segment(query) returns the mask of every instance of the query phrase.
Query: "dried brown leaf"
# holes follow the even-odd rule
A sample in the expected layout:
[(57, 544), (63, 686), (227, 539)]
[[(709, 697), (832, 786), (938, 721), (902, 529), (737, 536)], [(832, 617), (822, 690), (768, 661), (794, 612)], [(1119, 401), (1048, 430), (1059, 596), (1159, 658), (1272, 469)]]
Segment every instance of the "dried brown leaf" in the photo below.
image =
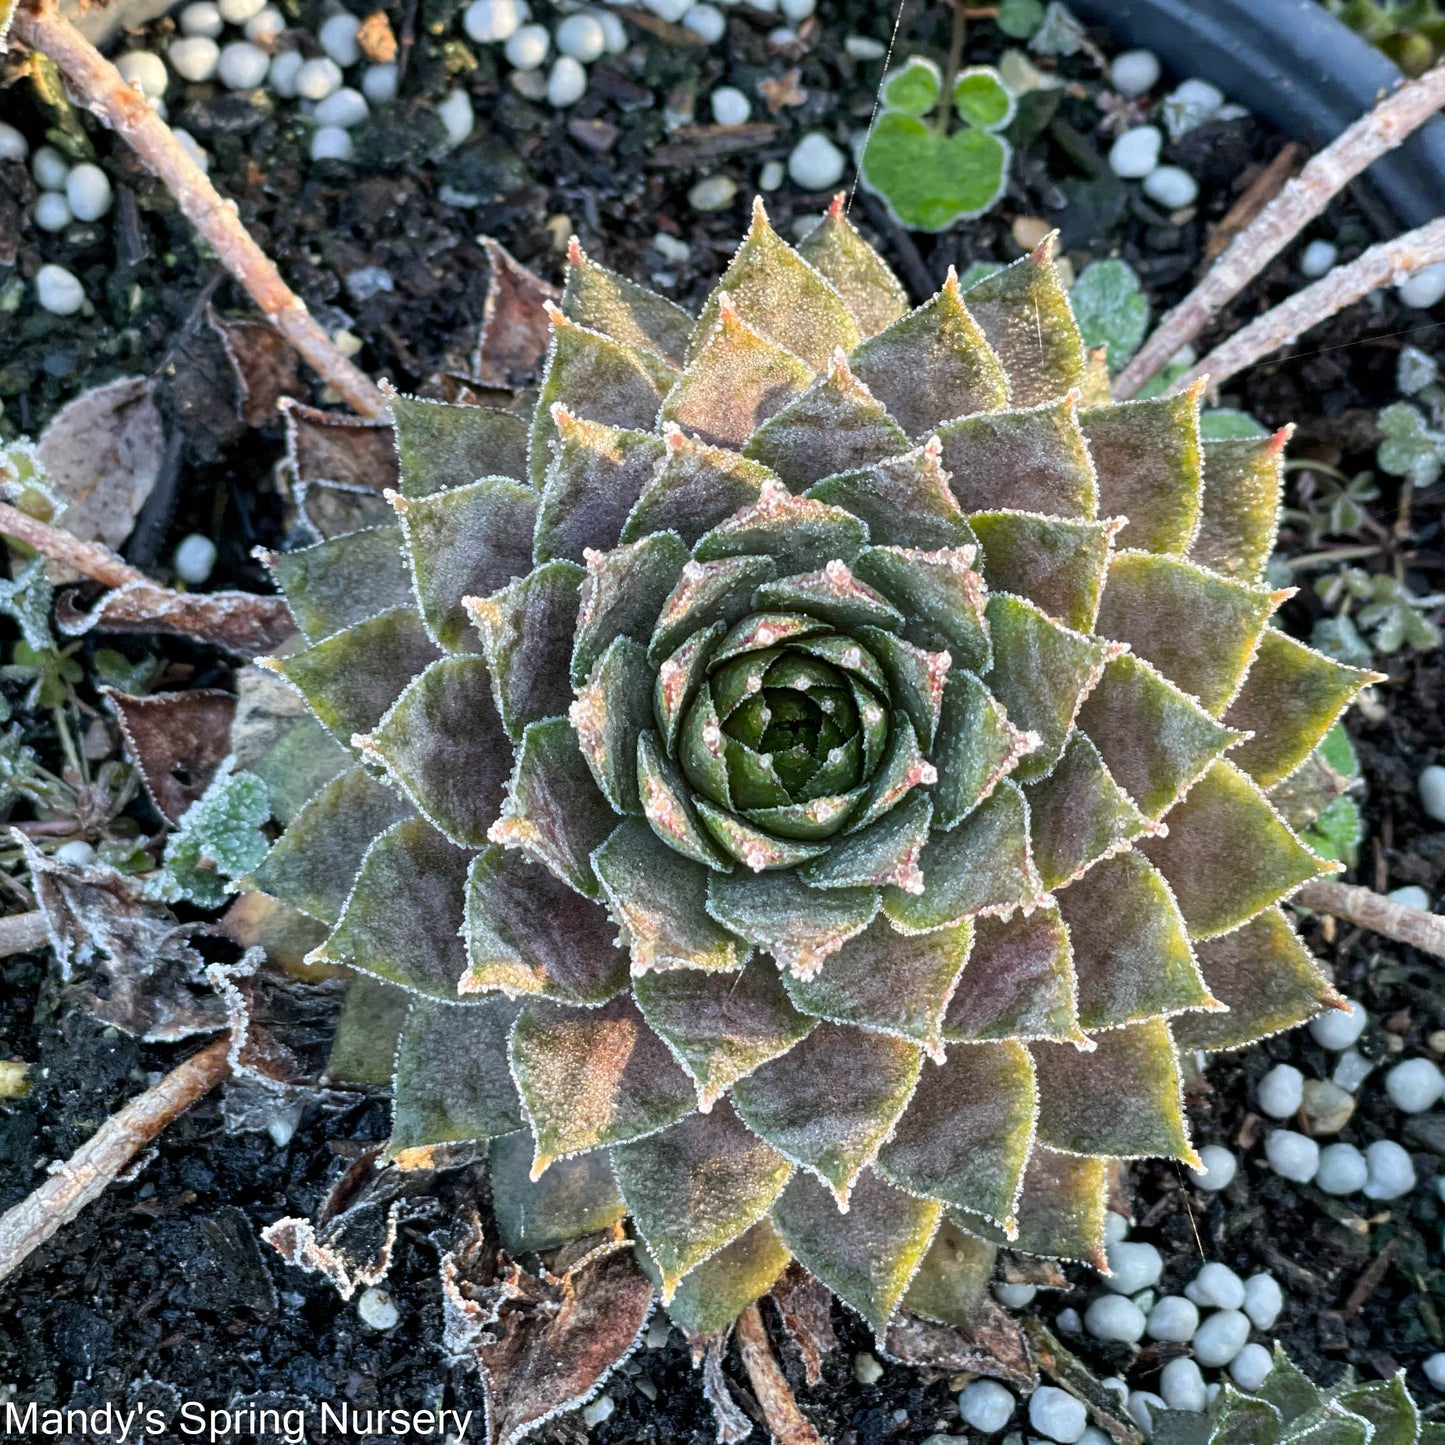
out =
[(319, 982), (302, 981), (266, 965), (263, 950), (253, 947), (237, 965), (211, 964), (206, 974), (225, 1002), (232, 1034), (231, 1062), (234, 1072), (273, 1085), (316, 1084), (325, 1069), (345, 993), (345, 981), (334, 978)]
[(901, 1363), (951, 1372), (967, 1371), (1004, 1380), (1028, 1392), (1039, 1384), (1018, 1322), (1000, 1306), (985, 1298), (974, 1323), (967, 1329), (936, 1323), (906, 1311), (899, 1312), (890, 1324), (886, 1341), (887, 1355)]
[(399, 486), (399, 472), (390, 417), (364, 418), (324, 411), (286, 399), (279, 403), (286, 419), (287, 453), (297, 483), (320, 481), (351, 485), (378, 493)]
[(57, 601), (55, 615), (61, 633), (77, 637), (93, 630), (128, 633), (143, 632), (167, 633), (218, 646), (235, 655), (247, 658), (276, 651), (296, 634), (294, 619), (282, 598), (235, 591), (207, 593), (179, 593), (149, 581), (133, 582), (103, 595), (87, 612), (78, 607), (68, 594)]
[(480, 238), (490, 263), (490, 283), (473, 363), (474, 378), (486, 385), (517, 389), (539, 373), (550, 343), (550, 325), (543, 302), (559, 300), (560, 292), (515, 260), (505, 248), (488, 236)]
[(831, 1322), (832, 1295), (828, 1288), (795, 1261), (770, 1291), (778, 1310), (787, 1340), (796, 1350), (804, 1365), (806, 1382), (812, 1388), (821, 1382), (823, 1357), (838, 1347), (838, 1340)]
[(276, 423), (281, 397), (299, 398), (305, 395), (299, 367), (299, 357), (282, 335), (269, 322), (248, 318), (227, 318), (208, 307), (206, 320), (220, 340), (234, 373), (237, 386), (237, 415), (249, 427), (262, 427)]
[(214, 688), (136, 697), (107, 686), (101, 690), (115, 709), (127, 752), (157, 810), (172, 824), (178, 824), (186, 809), (201, 796), (229, 749), (229, 734), (237, 703), (232, 695)]
[(737, 1403), (728, 1384), (723, 1368), (723, 1362), (729, 1339), (729, 1331), (724, 1330), (708, 1337), (703, 1360), (703, 1394), (713, 1409), (719, 1445), (732, 1445), (748, 1436), (752, 1428), (748, 1416)]

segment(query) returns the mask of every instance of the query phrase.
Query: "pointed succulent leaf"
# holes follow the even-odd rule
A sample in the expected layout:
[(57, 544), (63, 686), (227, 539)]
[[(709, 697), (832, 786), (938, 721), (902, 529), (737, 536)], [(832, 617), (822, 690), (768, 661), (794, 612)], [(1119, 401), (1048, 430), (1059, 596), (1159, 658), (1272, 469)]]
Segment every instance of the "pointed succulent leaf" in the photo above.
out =
[(1106, 1267), (1104, 1229), (1109, 1197), (1109, 1171), (1106, 1159), (1061, 1153), (1036, 1142), (1024, 1178), (1017, 1217), (1018, 1233), (1013, 1245), (1022, 1252), (1083, 1261), (1100, 1270)]
[(340, 919), (325, 943), (308, 957), (309, 962), (344, 964), (419, 994), (449, 1002), (456, 1001), (458, 982), (466, 968), (465, 948), (460, 937), (469, 853), (451, 843), (421, 818), (396, 823), (376, 838), (365, 854)]
[(836, 288), (779, 237), (770, 225), (761, 198), (755, 199), (750, 230), (702, 311), (694, 335), (691, 354), (694, 359), (702, 353), (729, 302), (739, 317), (776, 345), (802, 359), (816, 371), (824, 371), (836, 347), (851, 353), (862, 338), (857, 324)]
[(498, 991), (510, 997), (535, 994), (561, 1002), (590, 1006), (608, 1001), (628, 985), (627, 954), (615, 944), (615, 931), (604, 911), (523, 855), (494, 846), (483, 850), (471, 862), (467, 883), (463, 933), (466, 944), (467, 970), (459, 982), (461, 996)]
[(717, 323), (663, 401), (658, 418), (694, 433), (705, 442), (735, 449), (743, 447), (760, 425), (808, 388), (817, 373), (804, 360), (773, 342), (742, 318), (728, 297), (718, 297)]
[(1083, 1041), (1078, 1022), (1070, 938), (1056, 905), (1004, 919), (985, 917), (976, 921), (972, 955), (949, 1000), (943, 1030), (944, 1039), (954, 1042), (1016, 1040)]
[(644, 815), (657, 837), (682, 856), (719, 871), (727, 871), (731, 865), (712, 843), (710, 834), (699, 817), (690, 791), (680, 770), (666, 754), (655, 733), (648, 731), (639, 736), (637, 748), (637, 782)]
[(848, 1213), (842, 1214), (827, 1188), (804, 1172), (795, 1176), (773, 1207), (772, 1219), (782, 1239), (798, 1260), (881, 1335), (928, 1250), (942, 1218), (942, 1206), (937, 1201), (914, 1199), (871, 1172), (864, 1172), (851, 1194)]
[(806, 978), (815, 973), (825, 959), (866, 928), (878, 911), (878, 893), (872, 889), (813, 890), (790, 872), (754, 874), (738, 871), (730, 875), (715, 874), (709, 878), (708, 911), (720, 924), (776, 957), (779, 966)]
[(1079, 1019), (1085, 1030), (1106, 1029), (1143, 1019), (1216, 1006), (1199, 972), (1179, 909), (1161, 875), (1139, 853), (1130, 851), (1103, 862), (1058, 894), (1058, 906), (1069, 931), (1078, 990)]
[(741, 863), (755, 874), (793, 867), (827, 851), (828, 844), (776, 836), (759, 826), (754, 826), (739, 815), (713, 805), (704, 798), (698, 796), (694, 801), (697, 814), (718, 848), (729, 858)]
[(887, 751), (860, 808), (850, 817), (848, 832), (857, 832), (882, 818), (917, 787), (931, 785), (937, 781), (937, 771), (921, 752), (911, 723), (905, 716), (892, 720)]
[(1236, 1048), (1307, 1021), (1325, 1007), (1340, 1004), (1340, 998), (1296, 934), (1280, 907), (1269, 907), (1230, 933), (1199, 942), (1196, 946), (1200, 969), (1210, 993), (1227, 1006), (1229, 1012), (1193, 1013), (1175, 1020), (1172, 1026), (1180, 1047), (1213, 1050)]
[(323, 1083), (342, 1086), (355, 1085), (384, 1089), (392, 1086), (397, 1045), (413, 998), (406, 991), (363, 974), (351, 974), (346, 982), (346, 993), (322, 1079)]
[[(679, 1282), (666, 1307), (670, 1318), (693, 1342), (728, 1330), (742, 1310), (766, 1293), (783, 1273), (792, 1258), (769, 1219), (764, 1217), (715, 1254), (696, 1266)], [(660, 1284), (662, 1276), (642, 1245), (637, 1246), (644, 1270)]]
[(857, 470), (826, 477), (808, 490), (808, 497), (840, 507), (865, 521), (874, 544), (930, 550), (974, 546), (976, 539), (950, 487), (948, 475), (940, 464), (940, 445), (932, 439), (923, 445), (898, 455), (885, 457)]
[(821, 620), (846, 633), (865, 627), (894, 629), (903, 623), (902, 615), (888, 600), (854, 577), (848, 564), (835, 558), (818, 571), (781, 578), (761, 585), (755, 593), (754, 601), (757, 609), (783, 612), (796, 611)]
[(544, 487), (552, 457), (552, 444), (559, 431), (552, 409), (559, 402), (576, 416), (617, 428), (651, 430), (660, 405), (676, 375), (675, 369), (651, 352), (626, 344), (571, 320), (554, 307), (548, 308), (553, 330), (546, 371), (534, 413), (529, 442), (529, 477), (538, 490)]
[(846, 472), (909, 450), (909, 438), (852, 370), (842, 349), (835, 352), (825, 373), (819, 376), (806, 391), (775, 414), (754, 433), (743, 450), (745, 455), (769, 467), (791, 491), (801, 492), (826, 476)]
[(742, 619), (730, 629), (721, 641), (713, 655), (711, 666), (717, 668), (733, 658), (762, 649), (766, 649), (830, 630), (827, 625), (819, 620), (794, 613), (778, 612), (753, 612)]
[(776, 576), (775, 564), (767, 557), (737, 556), (704, 563), (688, 561), (677, 583), (661, 609), (647, 652), (654, 665), (685, 644), (688, 638), (718, 622), (731, 626), (753, 609), (752, 600), (754, 589)]
[(1134, 550), (1182, 557), (1190, 546), (1199, 524), (1202, 483), (1202, 456), (1198, 422), (1202, 385), (1176, 396), (1144, 399), (1085, 410), (1080, 419), (1097, 471), (1100, 511), (1106, 516), (1126, 519), (1122, 531), (1123, 545)]
[(1310, 879), (1339, 867), (1320, 858), (1301, 843), (1272, 809), (1255, 783), (1243, 772), (1224, 759), (1216, 761), (1168, 816), (1168, 833), (1139, 845), (1165, 877), (1176, 897), (1192, 938), (1208, 937), (1229, 931)]
[(674, 532), (654, 534), (606, 553), (590, 553), (575, 636), (570, 673), (574, 688), (583, 685), (600, 655), (616, 637), (627, 636), (645, 645), (652, 635), (661, 609), (674, 588), (688, 559), (687, 550)]
[(419, 498), (494, 476), (525, 479), (527, 424), (516, 414), (478, 406), (449, 404), (391, 393), (389, 403), (395, 433), (401, 493), (408, 498)]
[(1369, 1437), (1370, 1445), (1415, 1445), (1420, 1438), (1421, 1418), (1420, 1412), (1406, 1385), (1404, 1371), (1400, 1370), (1389, 1380), (1372, 1381), (1339, 1391), (1334, 1399), (1341, 1407), (1369, 1422), (1373, 1428), (1373, 1434)]
[(872, 336), (903, 316), (909, 308), (905, 289), (879, 255), (847, 220), (841, 196), (835, 198), (821, 222), (798, 244), (798, 253), (833, 284), (854, 316), (864, 336)]
[(1095, 471), (1078, 417), (1078, 397), (1071, 395), (1027, 409), (976, 415), (945, 423), (936, 430), (942, 447), (941, 460), (950, 477), (953, 491), (964, 512), (1010, 509), (1051, 516), (1092, 519), (1096, 515), (1097, 497)]
[(844, 1207), (851, 1190), (908, 1107), (919, 1078), (922, 1054), (918, 1046), (904, 1039), (824, 1022), (786, 1053), (766, 1063), (735, 1084), (732, 1097), (742, 1121), (781, 1154), (825, 1181)]
[(569, 248), (567, 278), (561, 302), (562, 313), (580, 324), (640, 350), (651, 352), (678, 369), (684, 364), (688, 341), (693, 329), (693, 319), (676, 304), (589, 259), (574, 236)]
[(740, 974), (686, 969), (648, 973), (635, 980), (635, 998), (650, 1027), (663, 1039), (696, 1082), (699, 1108), (706, 1110), (735, 1084), (771, 1059), (788, 1052), (816, 1027), (816, 1019), (800, 1013), (791, 1005), (773, 960), (755, 956)]
[(531, 1177), (538, 1180), (555, 1160), (644, 1137), (664, 1128), (691, 1112), (695, 1105), (693, 1084), (663, 1043), (648, 1027), (629, 995), (623, 995), (596, 1009), (580, 1009), (543, 1001), (527, 1002), (519, 1015), (510, 1040), (511, 1068), (536, 1142)]
[(675, 531), (689, 547), (704, 534), (759, 498), (765, 483), (776, 479), (770, 469), (726, 448), (711, 446), (670, 427), (664, 434), (666, 454), (630, 512), (621, 532), (622, 543), (633, 542), (656, 532)]
[(1023, 597), (1066, 626), (1082, 632), (1092, 631), (1099, 606), (1113, 537), (1117, 529), (1114, 523), (1042, 516), (1014, 511), (996, 511), (971, 514), (969, 521), (983, 548), (990, 588)]
[(1276, 629), (1267, 629), (1261, 638), (1258, 653), (1237, 697), (1223, 717), (1227, 726), (1255, 733), (1232, 751), (1229, 759), (1267, 789), (1292, 773), (1319, 744), (1357, 692), (1381, 675), (1346, 666), (1297, 642)]
[(1007, 779), (951, 832), (934, 832), (919, 859), (925, 886), (920, 894), (890, 887), (883, 890), (883, 908), (894, 925), (906, 933), (928, 932), (983, 913), (1007, 914), (1020, 906), (1034, 906), (1042, 892), (1031, 854), (1028, 827), (1028, 807), (1021, 790)]
[(1041, 1142), (1066, 1153), (1136, 1157), (1151, 1155), (1176, 1159), (1198, 1169), (1197, 1157), (1190, 1143), (1183, 1113), (1182, 1084), (1175, 1047), (1167, 1023), (1157, 1019), (1098, 1034), (1093, 1052), (1084, 1052), (1070, 1044), (1037, 1043), (1031, 1046), (1037, 1072), (1040, 1106), (1038, 1137)]
[(951, 830), (991, 794), (998, 783), (1014, 769), (1020, 758), (1038, 746), (1038, 736), (1021, 731), (1013, 725), (1002, 705), (974, 674), (957, 668), (951, 670), (944, 689), (936, 739), (931, 757), (938, 776), (934, 792), (935, 826)]
[(560, 879), (588, 897), (597, 897), (598, 887), (589, 855), (611, 832), (617, 818), (598, 789), (582, 753), (576, 731), (566, 719), (554, 718), (528, 725), (519, 748), (502, 813), (489, 831), (490, 840), (509, 848), (520, 848), (536, 857)]
[(636, 760), (639, 735), (650, 729), (653, 721), (651, 702), (652, 672), (643, 646), (627, 637), (616, 638), (597, 661), (588, 682), (580, 689), (568, 712), (582, 751), (600, 791), (618, 814), (641, 815), (642, 807), (637, 782)]
[(1058, 762), (1083, 701), (1098, 682), (1108, 660), (1120, 650), (1105, 642), (1052, 621), (1034, 604), (1006, 594), (992, 594), (985, 607), (995, 662), (987, 681), (1015, 727), (1036, 735), (1040, 743), (1017, 764), (1016, 777), (1029, 780), (1044, 775)]
[(354, 734), (368, 732), (387, 711), (407, 681), (440, 655), (412, 608), (394, 608), (337, 633), (312, 646), (282, 657), (263, 659), (263, 665), (285, 677), (303, 697), (315, 716), (343, 742), (349, 742)]
[(464, 597), (464, 605), (481, 638), (481, 647), (492, 681), (496, 708), (511, 740), (519, 741), (528, 723), (565, 713), (571, 699), (568, 672), (584, 572), (571, 562), (557, 561), (542, 564), (489, 597)]
[(928, 837), (932, 816), (932, 802), (925, 793), (915, 792), (883, 816), (837, 842), (822, 857), (802, 865), (798, 873), (810, 886), (822, 889), (893, 886), (908, 892), (922, 892), (923, 882), (918, 860)]
[(707, 1113), (694, 1113), (684, 1120), (636, 1142), (613, 1147), (612, 1156), (615, 1175), (639, 1235), (658, 1266), (664, 1303), (670, 1302), (681, 1279), (759, 1221), (790, 1178), (793, 1166), (743, 1125), (725, 1100)]
[(743, 964), (748, 952), (740, 940), (718, 925), (707, 911), (707, 869), (664, 842), (646, 824), (630, 820), (619, 825), (593, 856), (593, 866), (609, 907), (630, 946), (633, 974), (640, 975), (652, 970), (693, 969), (737, 971)]
[(903, 1307), (911, 1312), (942, 1323), (965, 1327), (975, 1319), (988, 1294), (993, 1277), (998, 1250), (995, 1244), (969, 1234), (945, 1216), (903, 1300)]
[(890, 600), (905, 617), (910, 642), (946, 645), (954, 667), (986, 672), (991, 662), (991, 650), (984, 615), (985, 593), (982, 575), (972, 567), (976, 549), (969, 546), (928, 551), (891, 546), (870, 546), (861, 552), (854, 567), (855, 574)]
[(1287, 428), (1266, 437), (1208, 441), (1203, 444), (1203, 492), (1199, 529), (1188, 554), (1189, 559), (1218, 573), (1249, 583), (1260, 584), (1275, 541), (1283, 482), (1283, 452), (1291, 430)]
[(780, 484), (766, 484), (756, 504), (741, 510), (700, 539), (693, 550), (695, 559), (703, 563), (739, 555), (769, 557), (782, 575), (819, 568), (835, 558), (850, 564), (869, 539), (867, 526), (847, 509), (792, 495)]
[(498, 816), (511, 766), (511, 751), (495, 710), (487, 667), (481, 658), (463, 656), (440, 659), (416, 676), (362, 744), (364, 756), (380, 760), (416, 808), (436, 828), (460, 846), (479, 847), (486, 843), (489, 827)]
[(1219, 577), (1189, 563), (1141, 552), (1124, 552), (1113, 557), (1096, 628), (1101, 634), (1129, 645), (1135, 655), (1156, 666), (1163, 676), (1200, 702), (1211, 715), (1220, 717), (1240, 688), (1270, 616), (1291, 593), (1271, 591)]
[(409, 1011), (396, 1056), (396, 1080), (392, 1130), (385, 1156), (405, 1167), (427, 1164), (433, 1146), (490, 1139), (524, 1127), (519, 1100), (508, 1069), (507, 1039), (518, 1009), (503, 998), (470, 1007), (418, 998)]
[(413, 605), (411, 576), (402, 557), (402, 536), (396, 526), (377, 526), (353, 532), (311, 546), (281, 553), (264, 553), (261, 558), (287, 602), (307, 643), (313, 643), (386, 610)]
[[(668, 756), (674, 755), (681, 722), (704, 679), (715, 648), (727, 630), (727, 623), (719, 620), (690, 634), (671, 654), (661, 661), (653, 686), (653, 715)], [(659, 629), (663, 624), (663, 618), (659, 618)]]
[(618, 428), (576, 417), (559, 403), (552, 408), (555, 433), (537, 515), (534, 537), (534, 555), (538, 563), (560, 558), (582, 563), (588, 550), (605, 551), (617, 545), (625, 520), (665, 454), (664, 441), (650, 432)]
[(394, 789), (381, 784), (360, 767), (350, 768), (324, 786), (304, 808), (245, 882), (329, 925), (337, 923), (366, 850), (380, 833), (413, 814), (409, 803)]
[(1013, 1232), (1015, 1207), (1033, 1140), (1036, 1109), (1033, 1062), (1021, 1043), (1012, 1041), (955, 1046), (945, 1061), (925, 1067), (910, 1105), (878, 1157), (878, 1171), (892, 1182), (914, 1194), (937, 1198), (990, 1220)]
[(1110, 774), (1148, 818), (1158, 819), (1239, 736), (1210, 716), (1201, 706), (1143, 660), (1128, 654), (1110, 660), (1099, 683), (1080, 708), (1079, 726), (1097, 748)]
[(503, 1247), (513, 1254), (549, 1250), (577, 1238), (609, 1229), (626, 1215), (626, 1207), (617, 1188), (607, 1152), (599, 1150), (582, 1156), (555, 1161), (536, 1182), (529, 1178), (535, 1147), (526, 1127), (492, 1141), (489, 1150), (489, 1171), (493, 1208)]
[(925, 751), (932, 748), (940, 716), (943, 692), (952, 662), (950, 652), (927, 650), (878, 628), (867, 627), (857, 629), (858, 638), (880, 663), (892, 690), (895, 704), (908, 716)]

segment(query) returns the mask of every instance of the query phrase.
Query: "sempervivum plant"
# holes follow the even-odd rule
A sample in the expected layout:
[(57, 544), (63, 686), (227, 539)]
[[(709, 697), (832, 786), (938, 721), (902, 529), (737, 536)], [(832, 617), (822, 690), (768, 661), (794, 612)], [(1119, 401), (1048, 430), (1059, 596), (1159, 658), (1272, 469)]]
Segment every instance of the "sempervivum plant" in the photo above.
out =
[(918, 309), (836, 206), (796, 251), (778, 239), (759, 204), (749, 234), (697, 319), (574, 251), (531, 415), (395, 398), (399, 521), (271, 559), (308, 645), (271, 661), (355, 759), (300, 812), (250, 882), (331, 926), (314, 956), (362, 975), (337, 1049), (382, 1026), (376, 980), (412, 996), (396, 1052), (393, 1157), (405, 1167), (450, 1142), (490, 1139), (495, 1215), (510, 1249), (544, 1249), (624, 1220), (674, 1316), (694, 1337), (723, 1327), (795, 1258), (882, 1333), (897, 1308), (963, 1322), (981, 1298), (998, 1245), (1098, 1263), (1110, 1162), (1151, 1155), (1195, 1162), (1182, 1112), (1178, 1049), (1232, 1047), (1303, 1021), (1332, 996), (1279, 904), (1323, 870), (1266, 794), (1289, 779), (1291, 816), (1307, 816), (1300, 770), (1366, 675), (1311, 652), (1268, 624), (1285, 595), (1260, 582), (1274, 540), (1283, 438), (1200, 444), (1197, 393), (1112, 406), (1044, 248), (962, 294), (955, 279)]

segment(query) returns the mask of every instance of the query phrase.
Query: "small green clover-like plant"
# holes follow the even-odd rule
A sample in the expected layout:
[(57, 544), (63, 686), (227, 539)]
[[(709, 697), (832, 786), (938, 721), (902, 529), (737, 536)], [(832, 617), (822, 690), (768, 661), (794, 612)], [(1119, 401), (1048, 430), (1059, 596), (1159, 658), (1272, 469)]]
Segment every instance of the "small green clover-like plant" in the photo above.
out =
[(1041, 0), (1001, 0), (995, 22), (1003, 33), (1014, 39), (1027, 39), (1035, 33), (1045, 19), (1045, 8)]
[(1445, 596), (1422, 596), (1411, 591), (1405, 583), (1388, 573), (1373, 574), (1359, 568), (1347, 568), (1316, 581), (1315, 592), (1336, 615), (1315, 623), (1314, 644), (1329, 655), (1342, 659), (1368, 657), (1373, 653), (1393, 654), (1407, 647), (1419, 651), (1431, 650), (1441, 642), (1440, 630), (1427, 614), (1445, 605)]
[(1384, 438), (1377, 451), (1377, 463), (1388, 474), (1405, 478), (1416, 487), (1428, 487), (1438, 480), (1445, 467), (1445, 433), (1430, 426), (1420, 411), (1409, 402), (1398, 402), (1381, 409), (1378, 420)]
[(1406, 75), (1415, 76), (1426, 71), (1445, 50), (1445, 16), (1436, 0), (1326, 0), (1327, 6), (1359, 35), (1391, 58)]
[(1379, 499), (1380, 492), (1373, 473), (1367, 471), (1351, 475), (1313, 460), (1298, 469), (1306, 475), (1299, 484), (1300, 506), (1285, 509), (1285, 518), (1301, 532), (1306, 548), (1317, 548), (1326, 537), (1360, 536), (1371, 521), (1369, 504)]
[(37, 448), (25, 437), (0, 446), (0, 499), (28, 515), (45, 522), (54, 522), (64, 509), (65, 503), (52, 491)]
[[(864, 185), (885, 201), (900, 223), (914, 230), (942, 231), (961, 219), (977, 217), (992, 208), (1004, 193), (1012, 150), (1000, 132), (1012, 119), (1016, 103), (995, 69), (982, 66), (966, 68), (956, 78), (945, 101), (943, 76), (933, 61), (914, 56), (883, 80), (882, 109), (863, 149), (859, 168)], [(958, 129), (950, 129), (954, 114), (962, 123)]]
[(1137, 274), (1125, 261), (1114, 257), (1094, 261), (1082, 271), (1070, 292), (1070, 303), (1086, 347), (1106, 347), (1109, 372), (1116, 372), (1124, 366), (1141, 344), (1148, 326), (1149, 307)]
[(1182, 1104), (1179, 1050), (1234, 1048), (1306, 1020), (1333, 994), (1281, 905), (1306, 880), (1336, 869), (1297, 837), (1325, 803), (1276, 804), (1371, 673), (1343, 667), (1267, 625), (1286, 595), (1263, 580), (1275, 537), (1283, 436), (1202, 442), (1198, 393), (1113, 405), (1045, 247), (963, 291), (954, 277), (918, 308), (839, 204), (794, 249), (757, 205), (746, 239), (697, 317), (573, 251), (533, 412), (391, 398), (400, 469), (395, 520), (268, 559), (306, 644), (267, 663), (296, 689), (346, 765), (300, 810), (247, 882), (329, 930), (310, 959), (353, 971), (334, 1058), (395, 1049), (393, 1161), (433, 1165), (445, 1145), (489, 1140), (492, 1200), (505, 1247), (537, 1251), (623, 1224), (675, 1321), (695, 1340), (724, 1329), (796, 1259), (884, 1337), (898, 1311), (965, 1324), (985, 1299), (998, 1247), (1101, 1263), (1111, 1161), (1149, 1155), (1195, 1160)]
[(1315, 788), (1334, 795), (1313, 820), (1301, 829), (1300, 835), (1316, 853), (1354, 867), (1364, 835), (1363, 815), (1354, 795), (1362, 785), (1362, 773), (1356, 749), (1343, 725), (1337, 722), (1318, 747), (1308, 770), (1310, 784)]
[(1441, 1445), (1445, 1440), (1445, 1425), (1424, 1419), (1406, 1384), (1403, 1369), (1389, 1379), (1361, 1383), (1349, 1368), (1338, 1383), (1327, 1389), (1317, 1385), (1288, 1359), (1281, 1346), (1275, 1345), (1273, 1366), (1255, 1393), (1243, 1392), (1227, 1381), (1209, 1410), (1199, 1413), (1161, 1409), (1150, 1411), (1153, 1445), (1297, 1445), (1370, 1445), (1370, 1441), (1404, 1445)]
[(271, 813), (266, 784), (249, 772), (228, 772), (223, 767), (199, 799), (182, 816), (179, 828), (167, 840), (160, 872), (151, 878), (146, 892), (168, 903), (185, 899), (207, 908), (220, 907), (228, 898), (227, 883), (250, 873), (265, 857), (269, 845), (262, 829)]

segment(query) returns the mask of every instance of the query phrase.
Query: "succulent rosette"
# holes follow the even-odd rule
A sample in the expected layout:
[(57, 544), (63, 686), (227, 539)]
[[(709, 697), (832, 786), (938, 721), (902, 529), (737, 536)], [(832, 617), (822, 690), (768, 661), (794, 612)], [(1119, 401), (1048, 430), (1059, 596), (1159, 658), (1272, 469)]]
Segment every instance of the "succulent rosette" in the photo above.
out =
[(350, 756), (295, 818), (250, 882), (330, 928), (314, 958), (354, 970), (337, 1056), (396, 1039), (394, 1159), (427, 1162), (439, 1145), (489, 1139), (495, 1214), (508, 1248), (540, 1250), (625, 1221), (672, 1314), (694, 1337), (723, 1327), (795, 1258), (882, 1333), (897, 1309), (965, 1322), (984, 1292), (998, 1245), (1099, 1263), (1110, 1164), (1143, 1155), (1196, 1162), (1182, 1111), (1179, 1049), (1230, 1048), (1303, 1021), (1332, 995), (1279, 905), (1329, 865), (1300, 842), (1323, 735), (1369, 675), (1336, 664), (1269, 626), (1285, 594), (1262, 584), (1275, 535), (1283, 438), (1200, 443), (1198, 393), (1112, 405), (1100, 357), (1087, 355), (1046, 247), (962, 293), (955, 277), (918, 309), (836, 205), (796, 250), (776, 236), (759, 204), (749, 234), (698, 318), (573, 251), (538, 395), (510, 411), (396, 398), (397, 520), (270, 559), (306, 644), (272, 661)]

